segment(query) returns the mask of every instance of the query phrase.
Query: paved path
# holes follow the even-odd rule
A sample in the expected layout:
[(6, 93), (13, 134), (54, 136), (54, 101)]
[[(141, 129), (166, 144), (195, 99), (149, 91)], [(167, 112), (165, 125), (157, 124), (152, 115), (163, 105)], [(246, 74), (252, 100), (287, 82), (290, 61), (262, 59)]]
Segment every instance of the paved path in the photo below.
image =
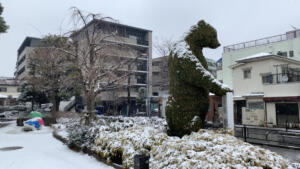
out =
[(288, 159), (292, 162), (300, 163), (300, 150), (289, 149), (276, 147), (268, 146), (260, 146), (266, 149), (268, 149), (279, 154)]
[(108, 166), (85, 154), (74, 152), (68, 149), (66, 145), (64, 145), (59, 141), (52, 137), (52, 129), (48, 127), (44, 127), (41, 131), (26, 132), (22, 132), (21, 127), (16, 127), (16, 121), (8, 123), (10, 125), (0, 128), (0, 169), (112, 169), (112, 167)]

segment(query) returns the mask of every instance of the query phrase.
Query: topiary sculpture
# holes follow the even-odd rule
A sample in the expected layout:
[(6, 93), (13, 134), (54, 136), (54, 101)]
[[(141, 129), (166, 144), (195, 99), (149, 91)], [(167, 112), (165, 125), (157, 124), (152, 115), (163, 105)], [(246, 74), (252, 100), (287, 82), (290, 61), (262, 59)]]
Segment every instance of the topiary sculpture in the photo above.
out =
[(206, 114), (208, 110), (209, 102), (209, 92), (213, 92), (217, 95), (222, 95), (231, 90), (223, 85), (212, 76), (207, 70), (207, 64), (202, 52), (203, 48), (210, 48), (214, 49), (220, 46), (217, 37), (217, 33), (215, 29), (204, 21), (199, 21), (197, 25), (193, 26), (185, 38), (185, 41), (189, 47), (187, 51), (181, 54), (178, 52), (170, 52), (169, 63), (169, 67), (170, 87), (169, 92), (170, 96), (166, 108), (166, 114), (168, 126), (169, 127), (168, 134), (181, 137), (186, 134), (189, 134), (193, 131), (197, 131), (203, 127)]

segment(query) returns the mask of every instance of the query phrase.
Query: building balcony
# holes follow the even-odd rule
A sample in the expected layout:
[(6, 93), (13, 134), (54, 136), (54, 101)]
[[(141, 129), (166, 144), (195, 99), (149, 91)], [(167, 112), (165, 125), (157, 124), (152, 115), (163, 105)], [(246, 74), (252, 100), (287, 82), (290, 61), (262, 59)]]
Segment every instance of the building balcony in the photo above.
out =
[(264, 75), (262, 76), (262, 80), (263, 84), (276, 84), (293, 83), (300, 83), (300, 76), (299, 72), (295, 72), (291, 73), (286, 73), (270, 74)]

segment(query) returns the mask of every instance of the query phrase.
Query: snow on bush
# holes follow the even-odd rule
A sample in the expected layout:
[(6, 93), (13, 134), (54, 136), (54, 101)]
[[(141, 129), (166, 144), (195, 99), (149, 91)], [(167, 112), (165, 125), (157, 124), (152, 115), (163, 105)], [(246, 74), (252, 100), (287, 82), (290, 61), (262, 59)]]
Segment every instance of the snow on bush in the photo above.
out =
[(157, 118), (131, 117), (101, 117), (90, 127), (84, 127), (80, 125), (79, 121), (66, 122), (60, 125), (68, 126), (65, 129), (68, 133), (69, 144), (73, 143), (82, 148), (87, 147), (96, 152), (101, 157), (111, 162), (121, 161), (123, 168), (133, 168), (133, 160), (135, 155), (140, 154), (146, 154), (150, 155), (150, 168), (168, 168), (172, 169), (183, 168), (235, 168), (239, 169), (246, 168), (296, 168), (295, 165), (290, 165), (288, 161), (279, 155), (268, 150), (244, 142), (227, 133), (226, 130), (200, 130), (182, 138), (176, 137), (169, 137), (166, 133), (166, 124), (165, 120)]
[(220, 134), (214, 131), (206, 130), (201, 130), (198, 132), (193, 132), (191, 135), (185, 136), (181, 139), (176, 137), (169, 137), (160, 145), (154, 147), (151, 151), (151, 157), (150, 161), (152, 168), (175, 168), (173, 169), (182, 168), (287, 168), (289, 162), (280, 156), (268, 150), (263, 149), (259, 147), (251, 145), (235, 138), (236, 137), (226, 134)]

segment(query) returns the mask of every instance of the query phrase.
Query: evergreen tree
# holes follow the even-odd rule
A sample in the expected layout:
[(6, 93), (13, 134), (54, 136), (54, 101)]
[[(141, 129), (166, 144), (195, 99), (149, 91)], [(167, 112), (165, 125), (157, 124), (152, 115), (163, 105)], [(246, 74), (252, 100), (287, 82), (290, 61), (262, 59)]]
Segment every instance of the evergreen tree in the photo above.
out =
[(5, 22), (3, 17), (1, 16), (3, 12), (3, 8), (4, 9), (2, 5), (1, 4), (0, 2), (0, 33), (5, 33), (8, 28), (9, 27), (5, 24), (7, 23)]
[(189, 134), (193, 131), (197, 131), (203, 127), (206, 114), (208, 110), (209, 102), (209, 92), (212, 92), (218, 95), (222, 95), (231, 89), (225, 88), (227, 89), (222, 88), (221, 84), (216, 81), (210, 73), (206, 70), (207, 66), (206, 60), (202, 53), (202, 49), (206, 47), (216, 49), (219, 45), (216, 30), (208, 24), (203, 21), (199, 21), (197, 25), (192, 27), (190, 31), (185, 38), (185, 40), (189, 47), (188, 51), (181, 54), (177, 52), (169, 54), (169, 64), (170, 92), (169, 90), (170, 95), (166, 109), (166, 113), (169, 129), (168, 134), (181, 137), (186, 134)]
[(40, 105), (48, 102), (47, 96), (42, 92), (36, 91), (33, 85), (26, 83), (22, 83), (20, 89), (21, 93), (17, 100), (20, 102), (31, 102), (32, 106), (32, 111), (35, 103), (36, 105), (36, 103)]

